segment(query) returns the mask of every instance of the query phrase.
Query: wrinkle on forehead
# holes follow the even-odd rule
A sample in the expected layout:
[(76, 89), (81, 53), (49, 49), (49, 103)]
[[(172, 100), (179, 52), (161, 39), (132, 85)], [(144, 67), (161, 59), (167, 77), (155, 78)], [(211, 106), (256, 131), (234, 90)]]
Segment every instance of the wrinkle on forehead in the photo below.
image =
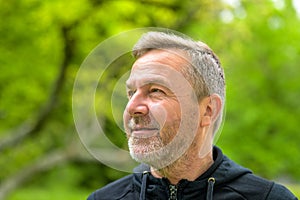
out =
[(182, 65), (187, 65), (189, 62), (189, 57), (185, 51), (178, 49), (155, 49), (149, 51), (137, 59), (132, 68), (133, 69), (137, 66), (141, 65), (142, 64), (159, 63), (163, 65), (167, 65), (171, 66), (175, 69), (180, 70)]
[(141, 84), (156, 83), (161, 84), (166, 86), (170, 86), (175, 82), (178, 77), (179, 73), (182, 75), (182, 68), (187, 66), (188, 62), (187, 57), (185, 52), (181, 50), (170, 49), (166, 50), (159, 49), (157, 50), (152, 50), (144, 54), (144, 55), (137, 59), (132, 68), (131, 74), (129, 78), (126, 83), (129, 88), (133, 87), (141, 86)]
[[(175, 78), (173, 74), (174, 74), (174, 69), (173, 69), (168, 66), (164, 65), (157, 65), (147, 64), (145, 65), (141, 65), (133, 69), (128, 80), (127, 79), (126, 84), (128, 88), (137, 87), (141, 87), (142, 85), (149, 84), (158, 84), (170, 87)], [(180, 73), (178, 72), (176, 71), (176, 73)]]

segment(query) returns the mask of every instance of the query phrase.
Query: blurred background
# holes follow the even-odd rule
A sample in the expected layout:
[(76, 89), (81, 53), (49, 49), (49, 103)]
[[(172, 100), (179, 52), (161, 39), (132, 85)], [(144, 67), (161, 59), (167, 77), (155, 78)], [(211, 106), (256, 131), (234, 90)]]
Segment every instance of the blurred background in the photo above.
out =
[[(12, 0), (8, 1), (0, 0), (0, 161), (0, 199), (15, 200), (85, 199), (94, 190), (126, 174), (101, 164), (88, 153), (81, 143), (75, 128), (72, 113), (72, 91), (76, 73), (86, 56), (103, 40), (121, 32), (142, 27), (160, 27), (169, 28), (183, 33), (195, 39), (204, 41), (217, 53), (225, 70), (227, 81), (227, 95), (226, 116), (222, 131), (216, 144), (222, 148), (224, 153), (237, 162), (249, 168), (259, 175), (282, 183), (292, 190), (296, 195), (300, 197), (300, 137), (299, 130), (300, 108), (300, 67), (300, 0), (195, 0), (191, 1), (173, 0), (147, 0), (143, 1), (103, 0)], [(125, 136), (115, 124), (113, 117), (108, 113), (102, 120), (106, 132), (111, 133), (108, 137), (118, 146), (126, 146)], [(113, 68), (117, 76), (122, 70)]]

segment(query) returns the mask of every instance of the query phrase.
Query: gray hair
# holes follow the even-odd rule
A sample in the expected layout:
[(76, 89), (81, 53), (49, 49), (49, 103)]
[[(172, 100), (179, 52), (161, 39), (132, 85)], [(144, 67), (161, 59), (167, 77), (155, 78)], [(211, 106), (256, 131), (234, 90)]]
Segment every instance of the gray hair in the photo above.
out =
[(222, 108), (220, 114), (217, 119), (214, 125), (213, 133), (217, 132), (220, 126), (222, 121), (223, 113), (225, 102), (225, 77), (223, 69), (218, 58), (214, 52), (204, 43), (199, 41), (195, 41), (185, 36), (179, 36), (172, 33), (158, 32), (148, 32), (142, 36), (133, 48), (133, 56), (137, 58), (154, 49), (175, 49), (182, 50), (187, 53), (188, 59), (190, 60), (189, 67), (183, 69), (183, 74), (187, 76), (186, 78), (190, 81), (195, 90), (195, 92), (199, 100), (206, 96), (213, 94), (219, 95), (222, 101)]

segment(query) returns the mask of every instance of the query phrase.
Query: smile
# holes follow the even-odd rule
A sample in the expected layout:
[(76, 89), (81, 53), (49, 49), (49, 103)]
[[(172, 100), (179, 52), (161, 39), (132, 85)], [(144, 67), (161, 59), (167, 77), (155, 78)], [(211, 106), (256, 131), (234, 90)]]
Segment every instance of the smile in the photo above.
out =
[(159, 129), (157, 128), (136, 128), (131, 130), (131, 136), (138, 138), (147, 138), (152, 137), (158, 134), (159, 133)]

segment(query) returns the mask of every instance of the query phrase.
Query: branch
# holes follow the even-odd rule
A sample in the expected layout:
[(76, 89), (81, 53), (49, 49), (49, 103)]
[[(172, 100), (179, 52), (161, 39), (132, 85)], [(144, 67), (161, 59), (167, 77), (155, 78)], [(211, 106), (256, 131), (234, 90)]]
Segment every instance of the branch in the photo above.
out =
[(68, 66), (69, 66), (73, 56), (74, 42), (70, 34), (71, 26), (67, 27), (63, 26), (61, 29), (63, 38), (65, 45), (63, 53), (63, 59), (62, 63), (60, 67), (60, 71), (56, 80), (53, 85), (53, 88), (48, 98), (48, 100), (44, 106), (40, 111), (36, 119), (33, 123), (27, 121), (18, 127), (6, 133), (7, 137), (0, 141), (0, 152), (4, 150), (17, 144), (30, 135), (36, 134), (45, 124), (57, 102), (60, 93), (62, 89), (64, 84)]
[[(204, 4), (207, 4), (204, 2), (195, 2), (195, 4), (191, 6), (187, 6), (182, 5), (181, 9), (185, 9), (184, 11), (184, 15), (180, 15), (182, 16), (178, 18), (178, 19), (174, 26), (172, 28), (175, 30), (179, 30), (177, 31), (184, 29), (185, 26), (191, 23), (191, 22), (193, 19), (194, 21), (197, 16), (197, 14), (201, 8), (206, 8), (209, 6)], [(196, 20), (200, 20), (198, 19), (196, 19)]]
[(5, 179), (0, 186), (0, 199), (5, 199), (5, 198), (10, 192), (14, 190), (34, 176), (36, 174), (40, 172), (45, 171), (59, 164), (61, 164), (67, 161), (68, 160), (68, 156), (65, 152), (59, 151), (58, 151), (46, 155), (31, 166), (28, 167), (24, 169), (20, 170), (20, 172), (15, 175), (11, 177), (8, 177), (6, 181)]
[(86, 152), (81, 149), (81, 144), (77, 142), (72, 142), (67, 149), (54, 150), (54, 151), (44, 155), (29, 166), (22, 169), (14, 175), (6, 178), (0, 185), (0, 199), (5, 199), (10, 193), (29, 181), (34, 177), (39, 175), (41, 173), (52, 169), (57, 166), (62, 165), (71, 161), (76, 160), (80, 162), (94, 162), (95, 160)]

